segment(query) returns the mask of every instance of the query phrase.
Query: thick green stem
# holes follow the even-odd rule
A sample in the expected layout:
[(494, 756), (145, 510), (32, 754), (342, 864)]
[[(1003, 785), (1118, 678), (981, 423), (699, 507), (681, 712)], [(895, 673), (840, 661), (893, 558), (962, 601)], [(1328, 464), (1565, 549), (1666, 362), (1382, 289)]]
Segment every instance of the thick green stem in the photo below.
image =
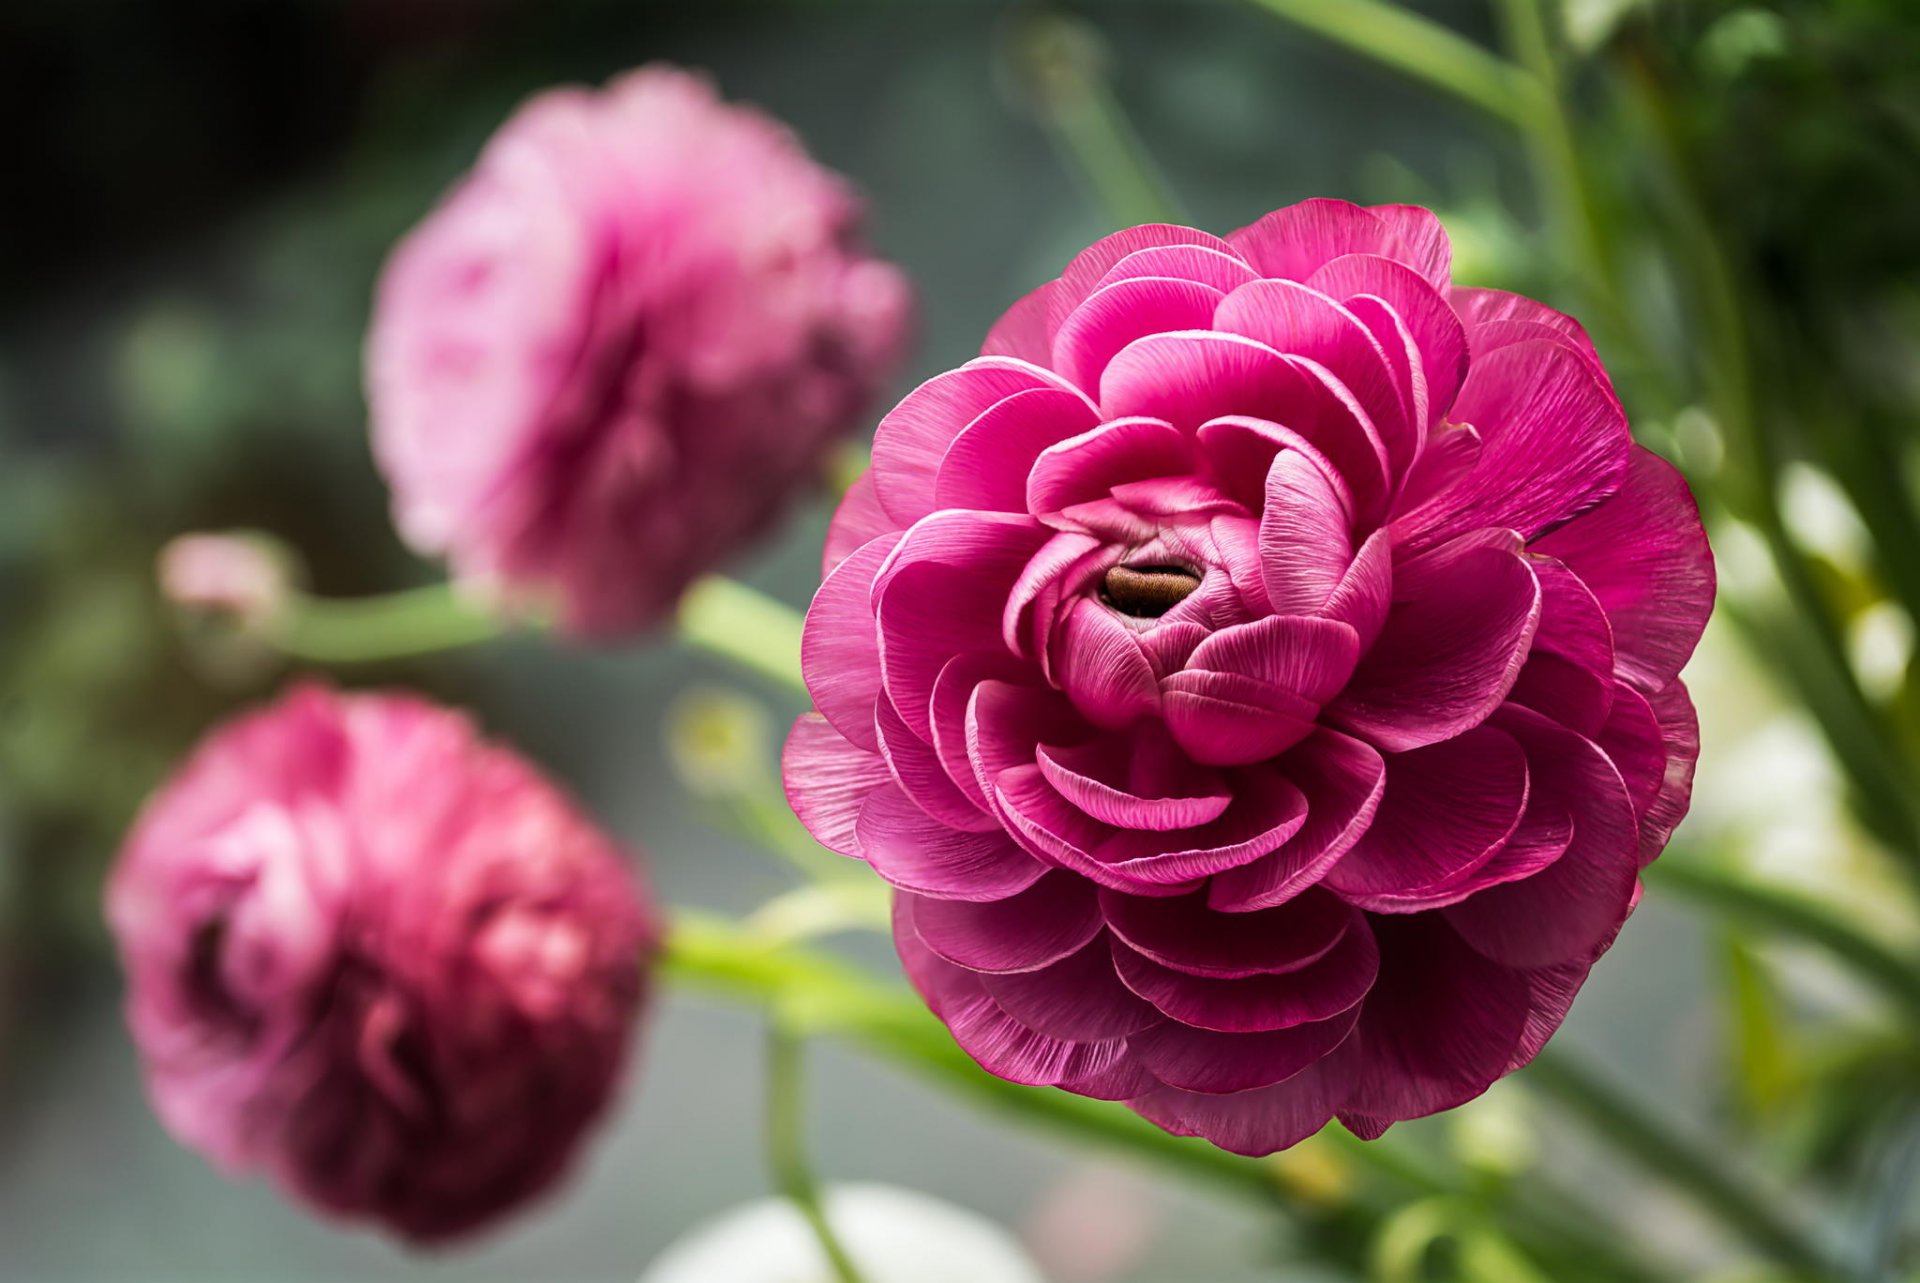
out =
[(367, 663), (415, 657), (482, 643), (500, 636), (506, 629), (502, 621), (463, 595), (451, 584), (442, 583), (376, 596), (337, 599), (301, 594), (292, 595), (263, 627), (265, 636), (276, 648), (292, 658), (323, 664)]
[(1865, 935), (1833, 911), (1788, 890), (1767, 886), (1701, 862), (1668, 856), (1645, 871), (1652, 885), (1771, 934), (1814, 945), (1828, 952), (1893, 1003), (1916, 1027), (1920, 1027), (1920, 958), (1908, 957)]
[(1174, 1137), (1117, 1105), (1010, 1083), (987, 1074), (966, 1055), (922, 1005), (904, 993), (876, 983), (851, 966), (820, 954), (780, 947), (723, 919), (683, 913), (676, 919), (663, 963), (664, 974), (697, 989), (776, 1009), (795, 1031), (849, 1038), (899, 1064), (998, 1111), (1033, 1120), (1060, 1132), (1269, 1201), (1279, 1193), (1264, 1166), (1191, 1139)]
[(1622, 1095), (1598, 1076), (1550, 1048), (1543, 1051), (1523, 1074), (1523, 1080), (1585, 1121), (1593, 1135), (1689, 1196), (1774, 1262), (1812, 1281), (1836, 1277), (1824, 1254), (1797, 1229), (1782, 1208), (1775, 1207), (1714, 1158), (1677, 1137), (1672, 1125), (1648, 1115), (1638, 1103)]
[(1257, 5), (1307, 30), (1526, 130), (1533, 128), (1544, 96), (1542, 86), (1525, 70), (1442, 25), (1383, 0), (1253, 0)]
[(803, 1051), (799, 1040), (776, 1019), (768, 1031), (766, 1133), (768, 1157), (776, 1183), (812, 1229), (837, 1283), (863, 1283), (859, 1269), (838, 1238), (823, 1206), (818, 1183), (806, 1152), (804, 1090), (802, 1069)]
[(796, 611), (764, 594), (725, 577), (711, 576), (695, 582), (683, 596), (678, 613), (678, 634), (684, 642), (719, 656), (777, 684), (800, 692), (806, 689), (799, 662), (803, 619)]

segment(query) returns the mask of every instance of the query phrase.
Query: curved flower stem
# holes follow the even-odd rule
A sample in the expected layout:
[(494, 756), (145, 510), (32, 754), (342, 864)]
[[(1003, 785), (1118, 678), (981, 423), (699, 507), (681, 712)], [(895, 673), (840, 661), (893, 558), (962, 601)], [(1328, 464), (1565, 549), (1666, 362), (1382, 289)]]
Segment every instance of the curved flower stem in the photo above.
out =
[(1708, 1155), (1677, 1137), (1670, 1126), (1646, 1114), (1638, 1103), (1621, 1094), (1589, 1070), (1549, 1048), (1538, 1055), (1521, 1078), (1587, 1122), (1595, 1136), (1635, 1160), (1649, 1172), (1683, 1190), (1753, 1246), (1781, 1265), (1812, 1281), (1837, 1277), (1825, 1253), (1804, 1237), (1785, 1214)]
[(818, 1183), (806, 1153), (802, 1070), (803, 1050), (799, 1039), (776, 1017), (768, 1031), (766, 1126), (768, 1157), (777, 1184), (811, 1228), (833, 1272), (836, 1283), (863, 1283), (860, 1272), (833, 1229), (822, 1203)]
[(1671, 890), (1674, 894), (1768, 932), (1818, 946), (1834, 956), (1888, 998), (1916, 1027), (1920, 1027), (1920, 958), (1911, 958), (1864, 934), (1833, 911), (1791, 891), (1766, 885), (1697, 860), (1669, 858), (1651, 865), (1644, 873), (1655, 886)]
[(1384, 0), (1253, 0), (1258, 6), (1296, 25), (1524, 129), (1534, 128), (1544, 89), (1529, 72), (1442, 25)]
[[(921, 1003), (899, 988), (879, 983), (850, 965), (823, 954), (777, 944), (759, 932), (713, 915), (683, 912), (676, 915), (661, 965), (665, 977), (695, 990), (748, 1003), (771, 1012), (795, 1035), (840, 1037), (989, 1109), (1040, 1125), (1064, 1137), (1131, 1156), (1166, 1172), (1204, 1181), (1283, 1212), (1294, 1211), (1271, 1163), (1237, 1156), (1196, 1139), (1173, 1136), (1118, 1104), (1012, 1083), (985, 1073), (958, 1045)], [(1591, 1216), (1543, 1185), (1510, 1210), (1531, 1250), (1575, 1252), (1604, 1278), (1640, 1283), (1658, 1277), (1595, 1231)], [(1362, 1141), (1333, 1124), (1320, 1137), (1343, 1157), (1373, 1170), (1399, 1186), (1425, 1196), (1460, 1196), (1461, 1183), (1419, 1152), (1384, 1140)]]
[(775, 683), (804, 693), (805, 685), (800, 666), (800, 648), (803, 620), (798, 612), (759, 591), (725, 577), (710, 576), (695, 582), (682, 597), (677, 618), (679, 635), (682, 641), (728, 660)]
[(354, 598), (328, 598), (302, 593), (292, 593), (261, 629), (267, 641), (289, 657), (324, 664), (366, 663), (414, 657), (479, 644), (501, 636), (509, 625), (463, 595), (452, 584), (442, 583), (387, 594)]
[(778, 1012), (790, 1031), (844, 1037), (993, 1108), (1044, 1123), (1052, 1128), (1272, 1202), (1280, 1193), (1263, 1167), (1196, 1140), (1174, 1137), (1117, 1105), (1016, 1085), (984, 1073), (922, 1006), (905, 993), (874, 982), (854, 968), (831, 957), (777, 945), (722, 918), (683, 912), (676, 916), (662, 963), (664, 975), (703, 991), (746, 1001)]
[(1008, 58), (1016, 77), (1040, 117), (1111, 216), (1122, 226), (1180, 220), (1179, 204), (1150, 164), (1100, 70), (1101, 51), (1096, 33), (1084, 23), (1060, 14), (1040, 13), (1016, 19), (1007, 37)]

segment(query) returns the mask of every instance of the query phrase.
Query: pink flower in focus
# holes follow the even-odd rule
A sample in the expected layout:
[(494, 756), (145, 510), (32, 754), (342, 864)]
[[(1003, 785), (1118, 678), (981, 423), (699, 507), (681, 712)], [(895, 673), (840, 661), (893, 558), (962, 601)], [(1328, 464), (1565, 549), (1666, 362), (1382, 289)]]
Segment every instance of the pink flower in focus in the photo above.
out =
[(394, 490), (396, 522), (416, 550), (450, 557), (456, 575), (519, 601), (553, 607), (572, 633), (601, 636), (642, 629), (669, 612), (685, 586), (766, 528), (794, 491), (819, 478), (825, 457), (897, 364), (910, 315), (910, 290), (898, 269), (864, 255), (857, 240), (862, 206), (840, 178), (814, 164), (787, 130), (759, 113), (720, 102), (706, 80), (659, 65), (626, 75), (602, 90), (559, 89), (530, 100), (497, 133), (472, 172), (395, 251), (382, 276), (366, 357), (375, 453)]
[(1105, 238), (1015, 307), (990, 333), (982, 357), (921, 385), (880, 423), (871, 473), (847, 495), (828, 537), (827, 576), (808, 617), (802, 659), (819, 712), (801, 718), (786, 749), (788, 795), (816, 838), (869, 864), (896, 888), (895, 938), (909, 977), (966, 1050), (999, 1076), (1125, 1102), (1163, 1127), (1253, 1155), (1288, 1147), (1336, 1116), (1360, 1136), (1467, 1101), (1536, 1054), (1636, 902), (1637, 877), (1685, 810), (1698, 740), (1680, 669), (1700, 635), (1714, 594), (1710, 554), (1685, 482), (1632, 440), (1604, 369), (1577, 323), (1527, 298), (1450, 285), (1448, 238), (1427, 210), (1311, 200), (1222, 239), (1189, 228), (1147, 225)]
[(481, 740), (466, 717), (402, 695), (342, 695), (304, 686), (273, 707), (244, 716), (214, 733), (142, 813), (109, 884), (108, 912), (129, 981), (128, 1017), (158, 1113), (177, 1137), (232, 1173), (261, 1172), (327, 1214), (378, 1221), (411, 1240), (434, 1240), (474, 1229), (553, 1183), (617, 1085), (659, 926), (616, 847), (519, 756)]

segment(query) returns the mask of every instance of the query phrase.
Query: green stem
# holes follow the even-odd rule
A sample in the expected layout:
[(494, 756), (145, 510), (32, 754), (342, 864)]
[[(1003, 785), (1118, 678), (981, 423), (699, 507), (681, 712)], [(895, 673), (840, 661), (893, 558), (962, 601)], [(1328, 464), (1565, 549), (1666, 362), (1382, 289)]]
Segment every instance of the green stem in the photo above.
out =
[[(1198, 1179), (1266, 1206), (1289, 1210), (1272, 1168), (1263, 1161), (1239, 1157), (1196, 1139), (1172, 1136), (1119, 1104), (1011, 1083), (982, 1071), (917, 999), (829, 956), (776, 943), (765, 935), (713, 915), (682, 912), (676, 916), (661, 965), (665, 977), (690, 989), (747, 1003), (773, 1012), (795, 1033), (843, 1038), (983, 1107), (1042, 1127), (1062, 1137), (1128, 1155), (1175, 1175)], [(1542, 1184), (1531, 1199), (1512, 1209), (1530, 1252), (1573, 1252), (1605, 1277), (1643, 1281), (1654, 1276), (1593, 1229), (1592, 1216)], [(1460, 1195), (1460, 1182), (1417, 1151), (1385, 1140), (1362, 1141), (1333, 1124), (1319, 1138), (1345, 1157), (1421, 1195)]]
[(1020, 82), (1028, 91), (1037, 112), (1112, 218), (1122, 226), (1179, 221), (1178, 204), (1155, 172), (1100, 70), (1101, 54), (1097, 34), (1083, 22), (1059, 15), (1042, 13), (1017, 22), (1010, 37), (1010, 57)]
[(1524, 1074), (1524, 1080), (1584, 1120), (1594, 1134), (1659, 1178), (1682, 1190), (1777, 1263), (1811, 1280), (1835, 1278), (1825, 1256), (1794, 1227), (1788, 1217), (1710, 1156), (1677, 1137), (1671, 1125), (1650, 1116), (1634, 1101), (1620, 1094), (1598, 1076), (1549, 1048), (1538, 1055)]
[(982, 1071), (923, 1007), (904, 992), (876, 983), (851, 966), (823, 955), (775, 945), (721, 918), (683, 913), (676, 918), (662, 965), (665, 976), (696, 989), (777, 1010), (795, 1031), (848, 1038), (894, 1062), (997, 1111), (1040, 1123), (1059, 1133), (1141, 1157), (1157, 1165), (1271, 1202), (1279, 1193), (1263, 1166), (1193, 1139), (1174, 1137), (1116, 1104), (1006, 1082)]
[(1500, 0), (1502, 23), (1519, 64), (1525, 68), (1538, 92), (1535, 104), (1519, 123), (1531, 149), (1536, 180), (1545, 209), (1589, 293), (1624, 333), (1629, 330), (1621, 310), (1578, 147), (1565, 106), (1559, 63), (1540, 0)]
[(682, 641), (728, 660), (779, 685), (799, 691), (806, 689), (799, 662), (803, 618), (788, 606), (752, 588), (723, 577), (710, 576), (694, 583), (682, 597), (678, 614), (678, 631)]
[(1865, 935), (1838, 914), (1791, 891), (1765, 885), (1696, 860), (1677, 859), (1670, 856), (1645, 870), (1650, 883), (1697, 904), (1718, 911), (1760, 930), (1818, 946), (1852, 969), (1860, 978), (1874, 986), (1916, 1025), (1920, 1028), (1920, 958), (1910, 958)]
[(1257, 5), (1307, 30), (1524, 129), (1531, 129), (1541, 108), (1544, 88), (1525, 70), (1440, 24), (1382, 0), (1253, 0)]
[(1861, 687), (1835, 616), (1806, 558), (1787, 527), (1780, 505), (1781, 452), (1758, 412), (1748, 334), (1748, 310), (1696, 179), (1682, 128), (1663, 89), (1661, 73), (1647, 52), (1629, 47), (1628, 80), (1654, 127), (1650, 131), (1670, 180), (1680, 252), (1673, 257), (1691, 270), (1705, 343), (1707, 393), (1726, 438), (1731, 465), (1730, 507), (1757, 527), (1768, 549), (1791, 608), (1776, 630), (1765, 620), (1756, 639), (1767, 650), (1789, 647), (1796, 653), (1782, 671), (1814, 697), (1807, 700), (1835, 754), (1868, 807), (1876, 833), (1887, 841), (1909, 878), (1920, 882), (1920, 808), (1911, 785), (1912, 764), (1901, 742)]
[(367, 663), (413, 657), (478, 644), (499, 637), (506, 629), (502, 621), (461, 594), (452, 584), (443, 583), (376, 596), (340, 599), (294, 594), (264, 627), (267, 638), (276, 648), (292, 658), (326, 664)]
[(811, 1228), (838, 1283), (863, 1283), (860, 1272), (838, 1237), (828, 1218), (820, 1196), (819, 1184), (806, 1154), (801, 1042), (776, 1019), (768, 1031), (766, 1134), (769, 1161), (778, 1186)]

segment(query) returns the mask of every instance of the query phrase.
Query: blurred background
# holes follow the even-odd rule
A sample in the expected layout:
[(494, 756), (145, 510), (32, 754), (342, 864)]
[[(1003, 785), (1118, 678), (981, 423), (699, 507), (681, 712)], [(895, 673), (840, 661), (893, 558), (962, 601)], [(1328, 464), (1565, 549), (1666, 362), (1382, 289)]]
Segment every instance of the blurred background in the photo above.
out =
[[(446, 1255), (409, 1255), (371, 1234), (322, 1227), (260, 1185), (231, 1185), (169, 1139), (145, 1105), (97, 903), (102, 873), (138, 801), (210, 721), (277, 688), (287, 670), (270, 655), (187, 631), (156, 596), (154, 557), (180, 531), (259, 526), (298, 547), (319, 592), (374, 593), (436, 578), (397, 543), (365, 439), (358, 350), (381, 257), (528, 93), (662, 59), (710, 70), (726, 94), (777, 114), (869, 196), (873, 243), (916, 278), (924, 304), (918, 360), (896, 391), (969, 355), (999, 311), (1117, 221), (1076, 156), (1086, 112), (1145, 157), (1194, 225), (1224, 232), (1309, 195), (1432, 204), (1455, 234), (1457, 280), (1524, 289), (1590, 321), (1644, 442), (1679, 461), (1703, 489), (1732, 605), (1689, 670), (1705, 729), (1695, 813), (1667, 859), (1717, 862), (1810, 897), (1895, 951), (1914, 946), (1916, 917), (1896, 875), (1915, 797), (1912, 617), (1920, 559), (1912, 496), (1920, 379), (1920, 15), (1905, 0), (1429, 3), (1411, 8), (1471, 41), (1528, 56), (1529, 16), (1552, 33), (1572, 125), (1559, 141), (1250, 3), (639, 3), (604, 0), (13, 0), (0, 11), (0, 110), (11, 122), (0, 288), (0, 1278), (12, 1283), (627, 1280), (689, 1223), (767, 1190), (758, 1141), (759, 1033), (752, 1015), (674, 997), (650, 1030), (638, 1077), (572, 1183), (531, 1214)], [(1914, 1036), (1824, 952), (1705, 916), (1657, 885), (1559, 1039), (1685, 1140), (1730, 1153), (1826, 1236), (1862, 1258), (1899, 1259), (1920, 1135)], [(611, 828), (644, 848), (668, 902), (744, 912), (791, 880), (719, 823), (685, 740), (721, 716), (754, 770), (769, 762), (796, 703), (670, 644), (594, 652), (520, 636), (429, 663), (354, 668), (341, 681), (410, 684), (464, 705), (555, 773)], [(819, 1163), (831, 1177), (893, 1181), (966, 1205), (1031, 1236), (1059, 1282), (1319, 1279), (1268, 1214), (1017, 1131), (849, 1052), (825, 1048), (814, 1076)], [(1460, 1114), (1403, 1128), (1486, 1193), (1542, 1169), (1641, 1231), (1686, 1278), (1737, 1268), (1738, 1254), (1681, 1200), (1606, 1156), (1510, 1082)], [(822, 498), (738, 573), (796, 607), (811, 596), (827, 508)], [(1361, 1175), (1309, 1148), (1288, 1178), (1305, 1205), (1333, 1216)], [(1270, 5), (1336, 28), (1357, 10), (1333, 3)], [(1057, 1248), (1062, 1236), (1123, 1247), (1109, 1263)]]

